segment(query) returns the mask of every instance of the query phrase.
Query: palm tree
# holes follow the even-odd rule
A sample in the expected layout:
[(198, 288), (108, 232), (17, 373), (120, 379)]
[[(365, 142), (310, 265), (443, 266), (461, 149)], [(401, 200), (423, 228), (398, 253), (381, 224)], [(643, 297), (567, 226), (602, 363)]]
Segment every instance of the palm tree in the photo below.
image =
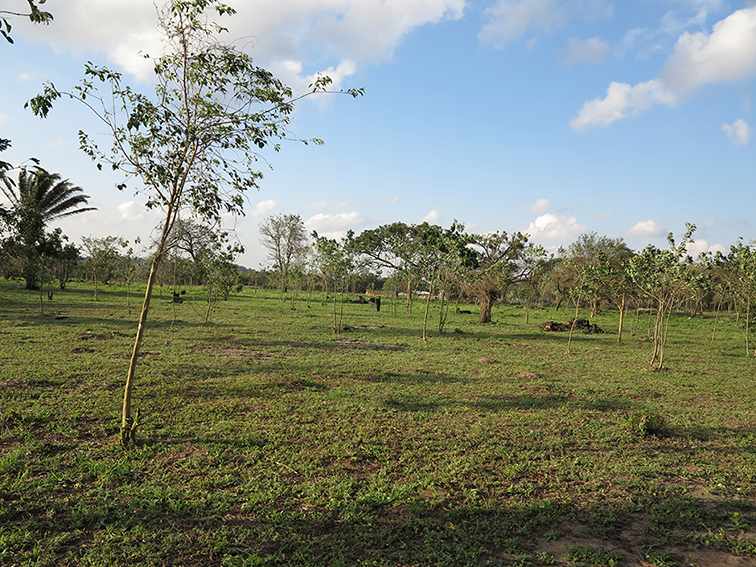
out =
[(36, 289), (37, 270), (40, 255), (39, 250), (45, 236), (45, 228), (50, 222), (97, 209), (87, 206), (89, 198), (80, 187), (72, 185), (69, 180), (62, 180), (59, 174), (51, 173), (39, 167), (29, 170), (25, 168), (20, 171), (17, 184), (8, 186), (0, 185), (0, 189), (9, 201), (18, 224), (18, 240), (24, 260), (26, 285), (27, 289)]

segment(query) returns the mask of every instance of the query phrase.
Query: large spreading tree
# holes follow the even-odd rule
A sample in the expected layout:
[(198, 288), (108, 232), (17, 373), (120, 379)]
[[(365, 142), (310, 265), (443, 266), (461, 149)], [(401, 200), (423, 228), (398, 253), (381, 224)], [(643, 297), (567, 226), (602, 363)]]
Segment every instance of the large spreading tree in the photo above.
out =
[[(280, 142), (287, 139), (291, 115), (298, 100), (314, 93), (328, 91), (331, 82), (328, 77), (318, 77), (305, 93), (296, 94), (269, 71), (255, 63), (250, 55), (223, 39), (224, 28), (214, 19), (235, 14), (231, 7), (217, 0), (172, 0), (157, 12), (165, 51), (154, 64), (154, 91), (150, 94), (128, 86), (121, 74), (111, 69), (89, 63), (85, 66), (83, 80), (71, 90), (63, 90), (50, 83), (28, 103), (34, 113), (44, 117), (62, 96), (85, 106), (104, 125), (109, 135), (109, 144), (105, 148), (83, 130), (79, 135), (80, 147), (101, 168), (105, 166), (137, 181), (147, 196), (147, 207), (162, 209), (163, 216), (156, 249), (153, 255), (124, 388), (121, 422), (121, 441), (125, 447), (134, 441), (139, 417), (132, 414), (132, 396), (139, 356), (145, 332), (156, 275), (165, 254), (168, 238), (180, 213), (187, 210), (198, 217), (217, 223), (223, 213), (243, 213), (244, 193), (258, 188), (262, 176), (258, 164), (264, 149), (280, 150)], [(361, 95), (362, 90), (344, 91), (353, 96)]]

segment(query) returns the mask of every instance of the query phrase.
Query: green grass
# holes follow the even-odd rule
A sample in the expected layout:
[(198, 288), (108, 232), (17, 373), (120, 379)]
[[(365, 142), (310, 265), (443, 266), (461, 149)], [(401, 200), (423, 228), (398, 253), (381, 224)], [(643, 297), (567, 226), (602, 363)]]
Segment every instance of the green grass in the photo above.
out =
[(338, 338), (331, 334), (328, 306), (300, 299), (293, 310), (276, 293), (247, 290), (220, 305), (211, 325), (204, 326), (201, 290), (190, 290), (185, 304), (172, 308), (167, 288), (158, 293), (134, 392), (142, 417), (139, 446), (126, 452), (117, 445), (118, 413), (136, 313), (127, 314), (123, 289), (109, 287), (93, 302), (91, 289), (81, 286), (57, 294), (40, 316), (38, 295), (0, 281), (0, 564), (5, 565), (481, 565), (755, 565), (755, 361), (745, 359), (741, 331), (731, 317), (720, 321), (713, 341), (714, 318), (673, 318), (666, 372), (648, 373), (647, 318), (629, 317), (626, 343), (615, 343), (616, 315), (607, 311), (597, 319), (609, 334), (577, 337), (568, 356), (565, 335), (541, 332), (540, 323), (547, 319), (568, 320), (568, 311), (535, 310), (527, 326), (521, 308), (496, 308), (494, 325), (478, 326), (475, 315), (451, 314), (447, 335), (420, 341), (421, 304), (411, 318), (387, 305), (377, 314), (367, 305), (347, 305), (344, 322), (354, 328)]

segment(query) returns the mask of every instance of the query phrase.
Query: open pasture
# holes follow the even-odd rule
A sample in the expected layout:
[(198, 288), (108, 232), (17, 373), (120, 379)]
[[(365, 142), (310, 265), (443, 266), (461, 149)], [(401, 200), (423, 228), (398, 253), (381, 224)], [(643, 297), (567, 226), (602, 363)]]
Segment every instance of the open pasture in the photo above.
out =
[(568, 311), (532, 310), (528, 325), (522, 308), (496, 306), (492, 325), (478, 325), (476, 314), (451, 313), (446, 334), (421, 341), (422, 303), (416, 302), (413, 316), (385, 301), (379, 314), (369, 305), (344, 305), (347, 331), (336, 338), (331, 329), (331, 306), (318, 297), (284, 301), (276, 291), (246, 290), (220, 303), (209, 325), (204, 325), (203, 291), (190, 289), (183, 304), (172, 305), (168, 288), (157, 290), (134, 393), (141, 421), (137, 446), (125, 452), (118, 444), (120, 397), (137, 311), (128, 314), (124, 288), (100, 289), (96, 303), (90, 288), (76, 283), (40, 308), (38, 294), (21, 291), (15, 282), (1, 282), (0, 297), (0, 564), (363, 565), (753, 565), (756, 561), (754, 478), (756, 471), (755, 363), (743, 356), (742, 335), (733, 318), (672, 316), (667, 371), (653, 373), (647, 370), (649, 315), (628, 315), (625, 343), (615, 343), (616, 312), (604, 311), (596, 320), (608, 334), (575, 337), (568, 356), (566, 335), (541, 331), (545, 319), (568, 320)]

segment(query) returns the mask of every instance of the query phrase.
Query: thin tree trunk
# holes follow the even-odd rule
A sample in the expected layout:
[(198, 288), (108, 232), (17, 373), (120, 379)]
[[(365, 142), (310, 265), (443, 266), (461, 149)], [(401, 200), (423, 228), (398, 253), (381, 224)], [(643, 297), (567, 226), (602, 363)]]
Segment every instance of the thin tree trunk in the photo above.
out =
[(718, 301), (716, 305), (715, 314), (714, 328), (712, 332), (711, 340), (712, 344), (714, 340), (718, 329), (720, 311), (721, 307), (721, 301)]
[(171, 202), (166, 213), (166, 217), (157, 250), (152, 261), (148, 278), (143, 302), (138, 322), (137, 330), (130, 359), (124, 390), (123, 397), (121, 423), (121, 444), (126, 447), (135, 442), (136, 430), (138, 423), (138, 414), (135, 420), (131, 413), (132, 394), (136, 376), (136, 370), (146, 327), (153, 290), (161, 260), (165, 249), (166, 242), (175, 218), (174, 202)]
[(622, 343), (625, 314), (626, 300), (626, 295), (623, 293), (621, 297), (620, 306), (619, 320), (618, 333), (618, 337), (617, 342)]
[(211, 313), (212, 307), (212, 291), (208, 289), (207, 306), (207, 307), (204, 320), (204, 324), (208, 324)]
[(579, 315), (580, 303), (580, 297), (578, 296), (576, 300), (575, 311), (575, 315), (572, 322), (570, 329), (568, 340), (568, 347), (567, 351), (569, 355), (571, 352), (571, 344), (574, 333), (575, 328), (577, 319)]
[(750, 333), (751, 311), (751, 300), (750, 295), (747, 299), (746, 313), (745, 332), (745, 338), (746, 356), (750, 358)]
[(429, 286), (429, 292), (426, 301), (424, 316), (422, 336), (423, 341), (427, 343), (427, 331), (428, 321), (431, 299), (433, 291), (433, 279)]

